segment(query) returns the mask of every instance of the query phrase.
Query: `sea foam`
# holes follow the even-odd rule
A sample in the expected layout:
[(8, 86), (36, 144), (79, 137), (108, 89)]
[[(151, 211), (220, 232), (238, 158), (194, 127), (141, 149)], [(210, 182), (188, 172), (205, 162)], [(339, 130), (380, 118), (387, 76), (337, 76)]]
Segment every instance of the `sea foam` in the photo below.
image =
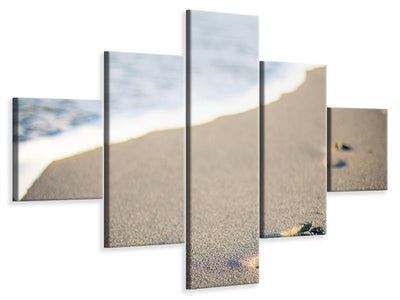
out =
[(292, 92), (296, 90), (306, 79), (307, 71), (311, 70), (315, 68), (321, 67), (321, 65), (313, 64), (288, 63), (284, 62), (272, 62), (266, 61), (264, 64), (264, 105), (274, 102), (280, 99), (283, 94)]
[(51, 162), (94, 149), (103, 145), (103, 138), (101, 122), (95, 124), (87, 124), (79, 126), (54, 136), (46, 136), (29, 140), (25, 142), (20, 143), (18, 147), (18, 196), (20, 201), (25, 196), (28, 190), (32, 185), (40, 176)]

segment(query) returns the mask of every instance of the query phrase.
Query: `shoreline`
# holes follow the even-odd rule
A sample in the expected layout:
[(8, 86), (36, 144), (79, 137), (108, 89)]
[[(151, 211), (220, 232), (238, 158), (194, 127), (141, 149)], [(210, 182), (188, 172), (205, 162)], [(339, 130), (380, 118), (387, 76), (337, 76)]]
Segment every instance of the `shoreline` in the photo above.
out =
[(64, 131), (63, 133), (52, 136), (48, 136), (40, 137), (23, 142), (18, 143), (14, 146), (16, 153), (14, 171), (18, 173), (18, 202), (26, 195), (28, 191), (50, 165), (56, 161), (76, 156), (103, 146), (102, 145), (103, 138), (101, 134), (101, 124), (96, 123), (90, 123)]
[[(308, 72), (325, 66), (321, 65), (315, 64), (303, 64), (291, 63), (279, 62), (263, 61), (264, 69), (264, 90), (266, 91), (264, 94), (264, 105), (268, 105), (278, 101), (286, 94), (289, 94), (295, 92), (306, 81)], [(286, 64), (289, 69), (285, 71), (289, 74), (283, 78), (273, 79), (271, 80), (266, 78), (266, 72), (268, 72), (267, 64), (275, 64), (273, 63)]]
[(326, 158), (326, 67), (320, 67), (307, 71), (306, 79), (294, 92), (282, 94), (278, 101), (263, 106), (264, 119), (263, 130), (263, 172), (261, 214), (261, 224), (260, 233), (263, 238), (303, 235), (326, 234), (326, 179), (327, 175)]
[(55, 160), (49, 164), (27, 190), (26, 194), (18, 201), (54, 200), (94, 199), (100, 199), (103, 197), (102, 192), (103, 188), (102, 165), (103, 147), (97, 147), (97, 148), (64, 158)]

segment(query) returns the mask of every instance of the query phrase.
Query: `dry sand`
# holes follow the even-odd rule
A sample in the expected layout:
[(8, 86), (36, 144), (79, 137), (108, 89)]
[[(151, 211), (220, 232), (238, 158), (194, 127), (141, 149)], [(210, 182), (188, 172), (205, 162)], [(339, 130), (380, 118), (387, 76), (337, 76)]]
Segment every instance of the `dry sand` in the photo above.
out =
[(105, 183), (105, 247), (120, 247), (146, 245), (180, 243), (184, 242), (184, 128), (173, 130), (168, 130), (150, 133), (142, 137), (132, 139), (126, 142), (110, 145), (109, 152), (109, 161), (105, 161), (109, 170), (108, 178)]
[(201, 288), (254, 283), (258, 282), (259, 201), (258, 196), (258, 108), (247, 112), (231, 116), (222, 117), (210, 123), (192, 127), (190, 150), (191, 157), (190, 180), (191, 187), (187, 218), (187, 288)]
[[(114, 144), (110, 146), (109, 175), (109, 185), (105, 186), (105, 247), (120, 247), (159, 244), (184, 243), (184, 129), (182, 129), (154, 132), (139, 138), (135, 138), (123, 143)], [(98, 149), (53, 162), (46, 169), (34, 183), (23, 200), (41, 200), (102, 198), (103, 175), (102, 164), (103, 153), (102, 148)]]
[(277, 101), (264, 106), (264, 163), (263, 167), (264, 175), (263, 196), (261, 207), (261, 237), (273, 237), (303, 235), (324, 234), (326, 230), (326, 127), (326, 68), (322, 67), (307, 72), (306, 81), (295, 91), (284, 95)]
[(51, 200), (74, 199), (101, 199), (103, 190), (103, 169), (102, 165), (103, 157), (103, 148), (97, 148), (97, 149), (63, 159), (55, 161), (49, 165), (36, 181), (32, 185), (28, 190), (22, 201), (37, 200)]
[(328, 108), (328, 127), (329, 131), (328, 148), (330, 150), (328, 154), (328, 191), (347, 191), (370, 190), (387, 190), (387, 110), (375, 109)]

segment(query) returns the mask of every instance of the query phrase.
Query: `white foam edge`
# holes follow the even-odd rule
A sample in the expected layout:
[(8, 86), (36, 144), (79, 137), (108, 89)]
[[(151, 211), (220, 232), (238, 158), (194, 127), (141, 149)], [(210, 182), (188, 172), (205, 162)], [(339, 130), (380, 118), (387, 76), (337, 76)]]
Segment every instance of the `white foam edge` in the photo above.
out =
[(281, 79), (275, 80), (268, 84), (264, 83), (264, 105), (266, 105), (279, 100), (282, 95), (286, 93), (291, 93), (298, 89), (299, 86), (305, 82), (306, 78), (307, 72), (316, 68), (322, 67), (324, 65), (312, 64), (300, 64), (294, 63), (289, 66), (289, 70), (286, 71), (287, 76)]
[(183, 103), (181, 107), (174, 110), (167, 111), (163, 110), (153, 110), (139, 116), (131, 117), (118, 115), (118, 116), (111, 114), (109, 124), (109, 135), (110, 143), (118, 143), (143, 136), (154, 131), (181, 128), (185, 127), (185, 109)]
[(25, 196), (28, 190), (32, 185), (40, 176), (43, 172), (53, 161), (65, 158), (103, 146), (103, 137), (101, 125), (86, 124), (54, 136), (42, 137), (20, 143), (18, 146), (18, 196), (20, 201)]

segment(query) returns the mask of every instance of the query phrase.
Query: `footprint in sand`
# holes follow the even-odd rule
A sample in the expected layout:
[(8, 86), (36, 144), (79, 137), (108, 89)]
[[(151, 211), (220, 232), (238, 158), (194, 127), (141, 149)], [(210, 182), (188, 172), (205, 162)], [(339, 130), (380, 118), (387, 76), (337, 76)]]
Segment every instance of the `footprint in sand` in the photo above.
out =
[(280, 232), (280, 236), (285, 237), (300, 236), (317, 235), (321, 235), (325, 234), (325, 231), (323, 227), (319, 226), (318, 227), (317, 221), (312, 221), (314, 222), (308, 222), (294, 227), (290, 229), (286, 230), (281, 233)]
[(335, 150), (342, 152), (348, 151), (352, 151), (353, 149), (352, 147), (343, 143), (339, 141), (337, 141), (334, 146), (335, 148)]
[[(333, 152), (351, 152), (353, 151), (353, 147), (347, 144), (343, 143), (339, 141), (336, 141), (333, 145), (332, 143), (331, 150)], [(328, 162), (328, 167), (331, 168), (342, 168), (347, 166), (347, 162), (343, 160), (338, 160), (334, 162), (331, 162), (333, 161)], [(330, 160), (331, 158), (327, 159)]]
[(231, 269), (239, 269), (244, 267), (250, 269), (255, 270), (259, 268), (259, 256), (257, 255), (253, 255), (251, 256), (245, 257), (239, 260), (233, 259), (235, 260), (230, 260), (227, 262), (227, 266)]
[(347, 164), (345, 161), (341, 160), (339, 160), (339, 161), (332, 165), (330, 166), (333, 168), (342, 168), (348, 165)]
[(259, 256), (257, 255), (252, 255), (254, 256), (247, 257), (242, 259), (240, 262), (243, 266), (245, 266), (251, 269), (259, 269)]

